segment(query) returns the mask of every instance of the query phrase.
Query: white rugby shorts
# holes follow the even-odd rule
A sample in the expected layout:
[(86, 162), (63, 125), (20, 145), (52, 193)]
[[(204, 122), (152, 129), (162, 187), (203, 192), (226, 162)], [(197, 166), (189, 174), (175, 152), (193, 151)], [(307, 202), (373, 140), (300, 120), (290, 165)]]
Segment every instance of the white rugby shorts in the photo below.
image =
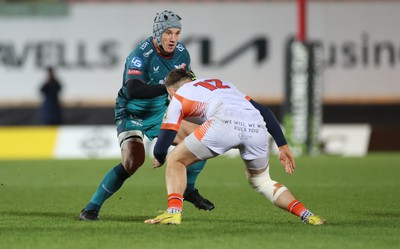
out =
[(200, 159), (203, 160), (211, 158), (220, 155), (233, 148), (239, 149), (242, 160), (252, 160), (264, 158), (264, 163), (268, 157), (268, 138), (264, 120), (257, 110), (252, 110), (232, 111), (228, 111), (218, 112), (211, 118), (198, 127), (192, 134), (185, 138), (185, 144), (190, 151)]

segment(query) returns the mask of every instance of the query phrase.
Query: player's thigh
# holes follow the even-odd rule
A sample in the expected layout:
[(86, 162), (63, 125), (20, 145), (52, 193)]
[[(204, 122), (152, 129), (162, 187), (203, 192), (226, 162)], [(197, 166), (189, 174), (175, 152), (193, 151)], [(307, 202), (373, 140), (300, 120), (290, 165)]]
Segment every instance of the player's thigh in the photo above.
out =
[(185, 143), (180, 143), (168, 154), (167, 159), (167, 165), (176, 165), (177, 162), (181, 163), (186, 166), (190, 165), (195, 162), (199, 161), (199, 158), (189, 150)]
[(268, 169), (268, 164), (269, 164), (267, 155), (262, 157), (251, 160), (247, 160), (243, 159), (247, 172), (251, 175), (257, 175), (263, 172)]
[(143, 141), (143, 133), (142, 128), (144, 127), (135, 122), (132, 122), (132, 118), (126, 118), (128, 119), (121, 120), (117, 123), (118, 139), (121, 149), (122, 164), (123, 164), (128, 173), (132, 173), (136, 171), (144, 162), (145, 156), (145, 151)]
[(151, 142), (154, 138), (158, 137), (158, 134), (161, 127), (162, 121), (162, 116), (160, 120), (160, 116), (159, 115), (157, 116), (153, 116), (149, 118), (145, 119), (144, 119), (142, 128), (144, 132), (144, 134)]
[(255, 136), (254, 135), (249, 139), (242, 142), (241, 146), (239, 148), (241, 156), (243, 160), (253, 160), (259, 158), (268, 158), (269, 151), (268, 148), (268, 138), (266, 134), (259, 134)]
[(133, 118), (134, 117), (128, 116), (126, 118), (122, 119), (116, 121), (118, 141), (121, 148), (122, 148), (122, 143), (123, 143), (128, 140), (135, 137), (140, 137), (143, 141), (143, 133), (144, 129), (143, 128), (143, 124), (142, 120)]
[(206, 145), (201, 141), (200, 141), (193, 133), (188, 136), (185, 139), (183, 143), (186, 147), (192, 154), (196, 156), (196, 158), (200, 160), (204, 160), (218, 156), (218, 154), (213, 151)]

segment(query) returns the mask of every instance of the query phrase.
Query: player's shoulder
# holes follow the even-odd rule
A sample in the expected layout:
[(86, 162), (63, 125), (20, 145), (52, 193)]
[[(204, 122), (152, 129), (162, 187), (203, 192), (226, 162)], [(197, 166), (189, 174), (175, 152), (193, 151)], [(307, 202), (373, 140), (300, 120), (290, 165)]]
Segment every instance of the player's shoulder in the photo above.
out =
[(142, 57), (147, 58), (154, 54), (156, 54), (156, 50), (152, 42), (151, 37), (148, 37), (148, 38), (140, 43), (136, 48), (136, 51), (138, 55), (139, 53)]
[(186, 47), (183, 43), (179, 42), (178, 42), (175, 48), (175, 53), (185, 54), (189, 54), (189, 53)]
[(201, 84), (201, 78), (199, 81), (199, 79), (194, 81), (188, 82), (184, 84), (179, 88), (177, 92), (179, 92), (183, 94), (193, 94), (195, 90), (193, 89), (197, 89), (200, 81)]
[(156, 53), (155, 49), (151, 41), (151, 37), (148, 37), (148, 38), (139, 43), (131, 52), (128, 57), (129, 58), (138, 57), (142, 59), (142, 60), (146, 60), (148, 58), (153, 54)]
[(151, 59), (152, 55), (156, 53), (151, 41), (151, 37), (150, 37), (145, 40), (139, 43), (134, 50), (132, 50), (126, 59), (126, 64), (130, 66), (127, 67), (134, 68), (141, 68), (145, 65), (149, 63), (147, 62)]

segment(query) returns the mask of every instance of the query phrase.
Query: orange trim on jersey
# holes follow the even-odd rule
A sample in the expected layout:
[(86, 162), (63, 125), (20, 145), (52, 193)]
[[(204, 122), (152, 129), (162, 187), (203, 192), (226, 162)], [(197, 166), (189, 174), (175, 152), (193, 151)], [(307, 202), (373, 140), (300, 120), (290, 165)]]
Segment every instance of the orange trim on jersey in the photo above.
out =
[(248, 96), (244, 97), (249, 101), (253, 100), (252, 99), (252, 98)]
[(160, 128), (160, 129), (167, 130), (172, 130), (177, 131), (179, 130), (180, 122), (179, 123), (179, 124), (166, 123), (162, 123), (161, 127)]
[(181, 96), (175, 93), (174, 93), (173, 97), (174, 97), (182, 103), (183, 103), (184, 97)]
[(181, 102), (182, 108), (182, 117), (188, 117), (195, 116), (200, 117), (204, 113), (205, 107), (205, 103), (203, 102), (196, 101), (185, 98), (175, 93), (174, 96), (177, 100)]
[[(178, 100), (181, 104), (182, 107), (180, 115), (177, 124), (165, 123), (162, 124), (161, 129), (166, 129), (178, 131), (181, 123), (182, 119), (186, 117), (202, 117), (205, 110), (205, 106), (206, 104), (202, 102), (190, 100), (182, 96), (175, 93), (173, 97)], [(207, 122), (197, 128), (194, 132), (195, 135), (200, 141), (209, 127), (211, 122)]]
[(204, 136), (207, 131), (210, 127), (212, 122), (210, 121), (212, 120), (208, 120), (205, 122), (197, 128), (194, 132), (195, 137), (200, 141)]

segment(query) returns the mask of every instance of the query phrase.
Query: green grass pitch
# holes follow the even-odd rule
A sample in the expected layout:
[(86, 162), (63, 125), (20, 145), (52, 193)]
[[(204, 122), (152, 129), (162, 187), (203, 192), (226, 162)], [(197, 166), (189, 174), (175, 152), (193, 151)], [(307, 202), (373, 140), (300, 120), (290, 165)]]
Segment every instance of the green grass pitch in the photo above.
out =
[(282, 249), (319, 248), (349, 248), (353, 249), (400, 248), (400, 154), (372, 154), (362, 158), (348, 158), (324, 156), (318, 157), (300, 157), (296, 159), (297, 169), (292, 176), (286, 174), (274, 155), (270, 156), (272, 178), (285, 184), (311, 211), (324, 217), (328, 223), (324, 226), (316, 227), (304, 224), (296, 217), (274, 206), (261, 195), (257, 193), (248, 185), (241, 160), (237, 158), (220, 157), (209, 161), (196, 182), (200, 192), (216, 204), (216, 209), (210, 212), (196, 210), (189, 202), (184, 204), (183, 223), (179, 226), (146, 225), (142, 222), (166, 208), (166, 192), (164, 182), (164, 168), (152, 169), (150, 158), (142, 167), (120, 190), (105, 203), (100, 214), (101, 222), (84, 222), (76, 220), (77, 215), (86, 204), (106, 172), (120, 161), (116, 160), (68, 160), (0, 161), (0, 249), (27, 248), (49, 249), (66, 248), (80, 249), (117, 248), (184, 248), (189, 249), (278, 248)]

